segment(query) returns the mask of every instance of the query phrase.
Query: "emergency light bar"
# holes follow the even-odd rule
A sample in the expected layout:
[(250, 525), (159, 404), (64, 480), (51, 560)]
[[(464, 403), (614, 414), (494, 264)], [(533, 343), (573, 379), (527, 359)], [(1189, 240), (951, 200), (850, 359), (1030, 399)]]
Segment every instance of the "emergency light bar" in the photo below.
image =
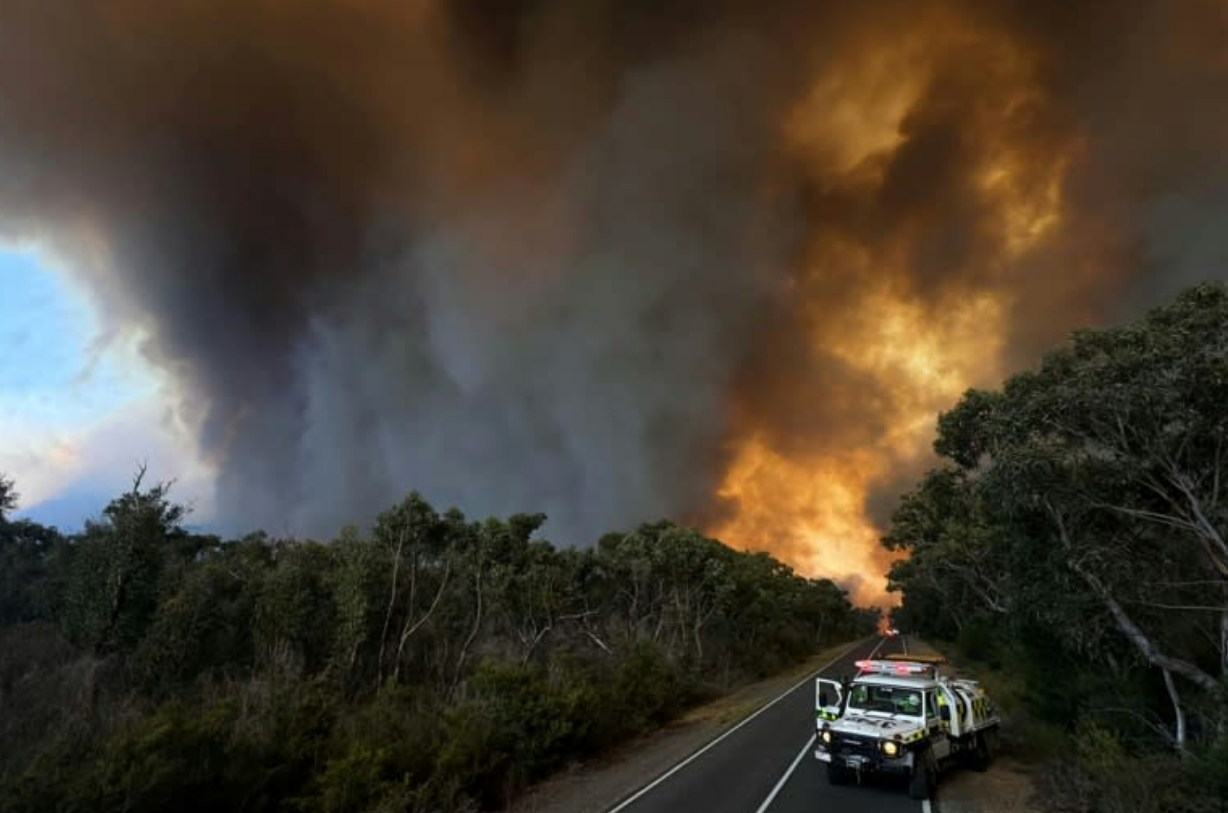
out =
[(893, 661), (879, 660), (859, 660), (854, 664), (859, 670), (859, 674), (874, 674), (904, 676), (912, 676), (916, 675), (933, 677), (937, 676), (937, 665), (917, 662), (897, 660)]
[(904, 653), (883, 654), (880, 659), (892, 661), (906, 661), (927, 664), (947, 664), (947, 657), (940, 655), (908, 654)]

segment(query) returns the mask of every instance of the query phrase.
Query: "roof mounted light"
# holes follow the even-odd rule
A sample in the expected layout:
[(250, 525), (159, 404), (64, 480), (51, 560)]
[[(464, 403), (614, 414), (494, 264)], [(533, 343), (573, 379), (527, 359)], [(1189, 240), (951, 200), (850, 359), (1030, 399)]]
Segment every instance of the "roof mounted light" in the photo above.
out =
[(892, 660), (860, 660), (855, 662), (855, 666), (859, 669), (859, 675), (866, 674), (891, 675), (904, 677), (913, 676), (937, 678), (937, 664), (930, 664), (912, 661)]

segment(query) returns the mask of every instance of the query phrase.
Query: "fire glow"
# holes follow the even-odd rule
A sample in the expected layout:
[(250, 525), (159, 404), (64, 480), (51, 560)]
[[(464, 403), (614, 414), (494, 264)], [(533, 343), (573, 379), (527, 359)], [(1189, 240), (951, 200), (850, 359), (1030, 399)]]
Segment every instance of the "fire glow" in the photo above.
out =
[(261, 527), (322, 539), (375, 516), (410, 490), (474, 516), (545, 512), (550, 540), (576, 546), (663, 516), (696, 523), (734, 547), (771, 551), (807, 575), (835, 577), (861, 602), (887, 603), (880, 536), (894, 500), (928, 468), (935, 416), (970, 386), (992, 385), (1079, 327), (1103, 323), (1223, 270), (1228, 84), (1223, 3), (1194, 0), (1118, 5), (923, 0), (919, 2), (642, 4), (483, 0), (213, 0), (209, 4), (126, 0), (52, 14), (41, 3), (0, 3), (0, 171), (0, 239), (44, 241), (68, 259), (114, 335), (141, 332), (148, 362), (168, 375), (165, 411), (193, 430), (193, 452), (214, 471), (219, 532), (242, 533)]
[[(923, 276), (909, 258), (926, 226), (909, 224), (897, 233), (874, 234), (862, 242), (817, 229), (799, 288), (805, 291), (807, 280), (854, 279), (851, 293), (834, 309), (821, 296), (805, 302), (812, 343), (870, 381), (885, 422), (882, 432), (868, 442), (854, 440), (814, 455), (794, 455), (772, 448), (754, 428), (735, 441), (732, 461), (717, 494), (730, 511), (712, 532), (734, 545), (772, 552), (805, 574), (830, 577), (845, 585), (860, 604), (892, 604), (882, 577), (890, 561), (878, 542), (883, 530), (866, 511), (871, 494), (901, 471), (916, 471), (925, 464), (937, 413), (953, 404), (967, 387), (991, 381), (1001, 373), (1009, 295), (998, 290), (952, 290), (944, 296), (923, 298), (910, 291), (910, 281)], [(830, 185), (853, 189), (851, 201), (872, 207), (883, 190), (886, 169), (909, 144), (909, 116), (926, 92), (925, 78), (934, 74), (952, 44), (927, 43), (922, 33), (905, 49), (863, 51), (837, 72), (820, 77), (808, 99), (785, 121), (786, 140), (807, 157), (810, 170)], [(992, 246), (986, 255), (989, 277), (1004, 277), (1061, 222), (1063, 155), (1033, 163), (1011, 139), (1009, 121), (1036, 101), (1029, 63), (1011, 44), (981, 32), (960, 31), (958, 47), (984, 52), (1003, 74), (1000, 103), (981, 115), (1001, 117), (1003, 126), (987, 128), (998, 136), (978, 156), (984, 167), (970, 173)], [(801, 380), (815, 372), (802, 369), (795, 372)]]

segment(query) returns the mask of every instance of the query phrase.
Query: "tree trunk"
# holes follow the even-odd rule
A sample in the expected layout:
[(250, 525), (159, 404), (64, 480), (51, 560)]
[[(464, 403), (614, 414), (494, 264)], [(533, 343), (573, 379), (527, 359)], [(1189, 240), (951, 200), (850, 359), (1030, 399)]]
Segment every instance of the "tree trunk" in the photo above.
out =
[[(1221, 681), (1228, 686), (1228, 585), (1225, 585), (1225, 604), (1220, 617), (1220, 644), (1221, 666)], [(1222, 742), (1228, 737), (1228, 709), (1221, 707), (1217, 728), (1218, 740)]]
[(1217, 680), (1194, 664), (1169, 656), (1158, 648), (1142, 629), (1136, 625), (1098, 576), (1090, 571), (1079, 561), (1061, 513), (1046, 501), (1046, 505), (1057, 526), (1061, 542), (1067, 553), (1067, 563), (1088, 585), (1109, 611), (1119, 629), (1125, 636), (1151, 664), (1167, 671), (1176, 672), (1206, 690), (1215, 691), (1218, 685)]
[(1224, 602), (1224, 607), (1220, 615), (1220, 644), (1221, 678), (1228, 682), (1228, 585), (1225, 585), (1224, 591), (1225, 595)]
[[(398, 576), (405, 536), (403, 529), (399, 538), (394, 560), (389, 600), (380, 637), (380, 643), (377, 661), (378, 667), (378, 683), (383, 684), (385, 664), (385, 654), (388, 632), (390, 627), (395, 605), (398, 589)], [(412, 613), (412, 606), (409, 611)]]
[(1186, 723), (1185, 716), (1177, 689), (1171, 673), (1168, 669), (1162, 669), (1165, 685), (1174, 708), (1175, 722), (1175, 731), (1174, 742), (1179, 755), (1184, 755), (1185, 751), (1186, 731)]
[[(394, 679), (399, 679), (402, 660), (402, 653), (407, 642), (433, 615), (444, 593), (450, 578), (451, 563), (450, 558), (445, 565), (439, 587), (430, 606), (424, 616), (415, 622), (413, 618), (413, 607), (411, 603), (407, 611), (406, 622), (398, 643), (394, 666)], [(417, 562), (415, 558), (414, 573), (417, 573)], [(413, 583), (411, 583), (411, 600), (413, 595)]]
[(483, 616), (482, 564), (479, 562), (475, 576), (476, 605), (473, 626), (458, 655), (455, 671), (450, 694), (454, 694), (460, 683), (463, 667), (468, 655), (469, 650), (479, 632)]

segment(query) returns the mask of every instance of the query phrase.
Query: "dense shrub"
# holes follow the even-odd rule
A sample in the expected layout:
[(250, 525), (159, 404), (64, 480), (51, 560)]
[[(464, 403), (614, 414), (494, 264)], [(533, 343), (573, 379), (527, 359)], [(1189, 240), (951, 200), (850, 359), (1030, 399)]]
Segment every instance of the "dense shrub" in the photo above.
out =
[[(364, 811), (460, 811), (501, 805), (530, 783), (659, 725), (702, 697), (743, 678), (790, 664), (832, 641), (870, 633), (876, 615), (854, 609), (834, 583), (804, 579), (766, 555), (738, 553), (691, 530), (661, 522), (604, 538), (594, 550), (561, 550), (534, 536), (545, 518), (538, 514), (472, 523), (455, 510), (440, 514), (415, 494), (381, 515), (369, 537), (351, 527), (333, 544), (252, 536), (230, 542), (186, 534), (163, 486), (141, 491), (139, 481), (78, 538), (0, 521), (0, 596), (15, 595), (0, 612), (0, 808), (4, 813), (194, 811), (341, 813)], [(10, 595), (6, 578), (34, 579)]]

